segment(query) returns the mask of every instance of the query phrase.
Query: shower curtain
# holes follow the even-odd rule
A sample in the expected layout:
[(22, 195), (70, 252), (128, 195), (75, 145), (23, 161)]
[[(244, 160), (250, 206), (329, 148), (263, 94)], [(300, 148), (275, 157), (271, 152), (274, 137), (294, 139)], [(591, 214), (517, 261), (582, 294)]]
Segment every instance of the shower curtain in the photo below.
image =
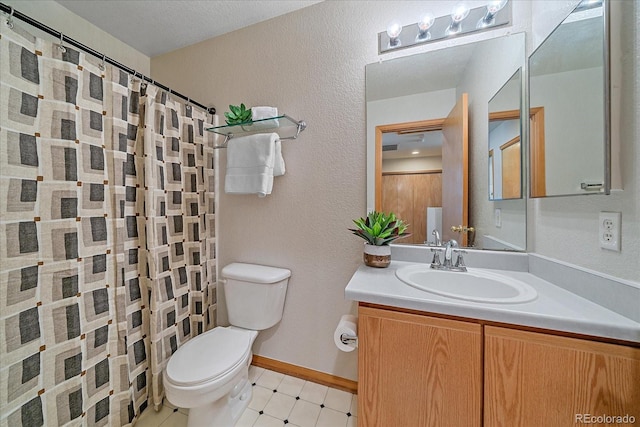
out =
[(207, 116), (155, 86), (145, 85), (126, 73), (84, 53), (35, 37), (22, 28), (1, 25), (0, 57), (0, 426), (109, 425), (131, 425), (149, 404), (158, 409), (163, 399), (162, 372), (170, 356), (186, 341), (214, 326), (216, 302), (214, 179), (212, 138), (204, 129)]

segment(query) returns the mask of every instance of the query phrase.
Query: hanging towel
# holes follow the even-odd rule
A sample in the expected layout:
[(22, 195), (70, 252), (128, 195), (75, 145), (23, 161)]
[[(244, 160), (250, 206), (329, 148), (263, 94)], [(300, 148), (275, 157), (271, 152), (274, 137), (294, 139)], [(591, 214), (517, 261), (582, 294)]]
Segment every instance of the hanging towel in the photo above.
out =
[(279, 135), (274, 133), (258, 134), (230, 139), (227, 149), (227, 167), (225, 181), (225, 192), (229, 194), (257, 194), (260, 198), (272, 193), (274, 174), (274, 166), (278, 164), (276, 172), (280, 175), (284, 174), (284, 163), (280, 150), (275, 150), (279, 142)]

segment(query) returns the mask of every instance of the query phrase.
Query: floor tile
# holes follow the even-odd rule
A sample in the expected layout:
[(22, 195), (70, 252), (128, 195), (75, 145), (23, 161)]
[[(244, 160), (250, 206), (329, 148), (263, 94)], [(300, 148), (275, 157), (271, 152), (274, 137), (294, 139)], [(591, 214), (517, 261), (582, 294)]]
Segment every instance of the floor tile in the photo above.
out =
[(344, 413), (325, 407), (321, 409), (316, 426), (317, 427), (346, 427), (348, 416)]
[(287, 419), (296, 402), (295, 398), (284, 394), (279, 392), (278, 392), (273, 394), (273, 395), (267, 404), (264, 409), (264, 413), (268, 415), (272, 416), (281, 420)]
[(259, 414), (257, 411), (247, 408), (241, 415), (237, 422), (236, 421), (235, 427), (252, 427), (259, 416)]
[(329, 388), (326, 395), (324, 402), (325, 407), (333, 409), (337, 411), (345, 413), (350, 412), (351, 405), (352, 401), (352, 394), (347, 392), (331, 388)]
[(273, 395), (273, 390), (269, 389), (257, 385), (253, 387), (253, 395), (248, 407), (254, 410), (259, 411), (263, 410), (266, 405)]
[(259, 416), (254, 425), (254, 427), (283, 427), (283, 420), (278, 419), (265, 414)]
[(299, 395), (301, 399), (314, 403), (319, 405), (323, 403), (329, 387), (307, 381), (304, 385)]
[(284, 374), (278, 373), (273, 371), (265, 370), (256, 381), (256, 384), (272, 390), (276, 389), (284, 378)]
[(173, 408), (170, 408), (165, 405), (163, 405), (162, 409), (157, 412), (151, 407), (147, 407), (140, 417), (136, 424), (137, 427), (157, 427), (169, 417), (173, 414)]
[(321, 409), (319, 405), (302, 400), (297, 400), (288, 418), (289, 422), (297, 426), (304, 427), (315, 427)]
[(277, 389), (279, 393), (283, 393), (295, 397), (299, 395), (305, 383), (305, 381), (299, 378), (294, 377), (286, 375), (283, 379)]
[(176, 411), (167, 418), (159, 427), (187, 427), (188, 416), (178, 411)]

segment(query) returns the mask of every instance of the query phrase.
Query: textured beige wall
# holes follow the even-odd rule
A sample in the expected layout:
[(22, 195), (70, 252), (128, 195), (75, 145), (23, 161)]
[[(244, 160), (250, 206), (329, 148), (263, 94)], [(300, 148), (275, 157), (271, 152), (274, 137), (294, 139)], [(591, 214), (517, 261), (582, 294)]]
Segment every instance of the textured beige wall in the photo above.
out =
[[(56, 2), (51, 0), (3, 0), (3, 3), (13, 7), (18, 11), (35, 19), (73, 39), (117, 61), (122, 64), (146, 75), (150, 74), (150, 58), (104, 31), (100, 29)], [(16, 19), (17, 25), (23, 25), (31, 32), (38, 31)], [(52, 37), (39, 32), (34, 33), (41, 37)]]
[[(228, 104), (273, 105), (296, 118), (305, 119), (309, 127), (298, 140), (282, 143), (288, 174), (275, 179), (273, 194), (263, 199), (251, 196), (229, 196), (221, 193), (218, 214), (220, 267), (235, 260), (287, 267), (293, 271), (282, 322), (259, 336), (254, 349), (257, 354), (345, 377), (355, 379), (357, 352), (341, 353), (333, 346), (332, 337), (336, 323), (343, 313), (355, 310), (355, 304), (344, 300), (344, 287), (360, 263), (362, 243), (347, 231), (353, 218), (363, 215), (366, 209), (366, 188), (365, 65), (378, 60), (446, 47), (461, 41), (451, 40), (381, 56), (377, 55), (377, 32), (383, 30), (392, 16), (404, 23), (415, 22), (425, 2), (326, 1), (314, 6), (152, 59), (152, 77), (225, 112)], [(562, 230), (539, 231), (539, 226), (529, 228), (540, 235), (531, 236), (537, 252), (622, 277), (632, 276), (629, 267), (622, 273), (593, 257), (583, 258), (578, 255), (585, 250), (570, 243), (577, 239), (590, 246), (589, 253), (597, 252), (594, 228), (598, 209), (610, 199), (613, 203), (611, 209), (624, 209), (623, 221), (639, 212), (632, 196), (626, 194), (620, 199), (566, 198), (542, 201), (543, 206), (528, 222), (562, 222)], [(464, 42), (531, 29), (530, 6), (518, 1), (514, 6), (514, 26), (460, 39)], [(636, 79), (633, 95), (626, 101), (630, 110), (626, 117), (635, 128), (627, 131), (627, 137), (638, 139), (637, 71), (626, 79)], [(437, 15), (447, 14), (451, 2), (429, 2)], [(623, 237), (623, 248), (633, 250), (639, 239), (636, 227), (636, 235)], [(637, 181), (637, 151), (631, 151), (636, 156), (626, 161)], [(557, 238), (567, 239), (567, 251), (555, 250)], [(225, 153), (221, 149), (221, 169), (224, 173)], [(225, 322), (225, 314), (221, 303), (219, 320)], [(573, 222), (572, 217), (587, 217), (588, 221)], [(632, 254), (625, 251), (623, 258), (630, 262)]]

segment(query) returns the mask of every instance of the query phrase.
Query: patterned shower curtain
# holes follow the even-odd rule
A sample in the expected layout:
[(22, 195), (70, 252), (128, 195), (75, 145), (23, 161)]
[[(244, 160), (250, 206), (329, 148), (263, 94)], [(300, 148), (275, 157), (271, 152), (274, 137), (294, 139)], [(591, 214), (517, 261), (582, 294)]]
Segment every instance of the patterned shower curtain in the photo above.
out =
[(161, 374), (170, 356), (186, 340), (214, 326), (216, 305), (214, 183), (212, 138), (204, 130), (206, 114), (172, 98), (152, 84), (145, 88), (127, 73), (68, 47), (64, 52), (54, 43), (37, 38), (20, 28), (1, 25), (0, 37), (0, 426), (109, 425), (132, 425), (149, 404), (158, 409), (163, 397)]

